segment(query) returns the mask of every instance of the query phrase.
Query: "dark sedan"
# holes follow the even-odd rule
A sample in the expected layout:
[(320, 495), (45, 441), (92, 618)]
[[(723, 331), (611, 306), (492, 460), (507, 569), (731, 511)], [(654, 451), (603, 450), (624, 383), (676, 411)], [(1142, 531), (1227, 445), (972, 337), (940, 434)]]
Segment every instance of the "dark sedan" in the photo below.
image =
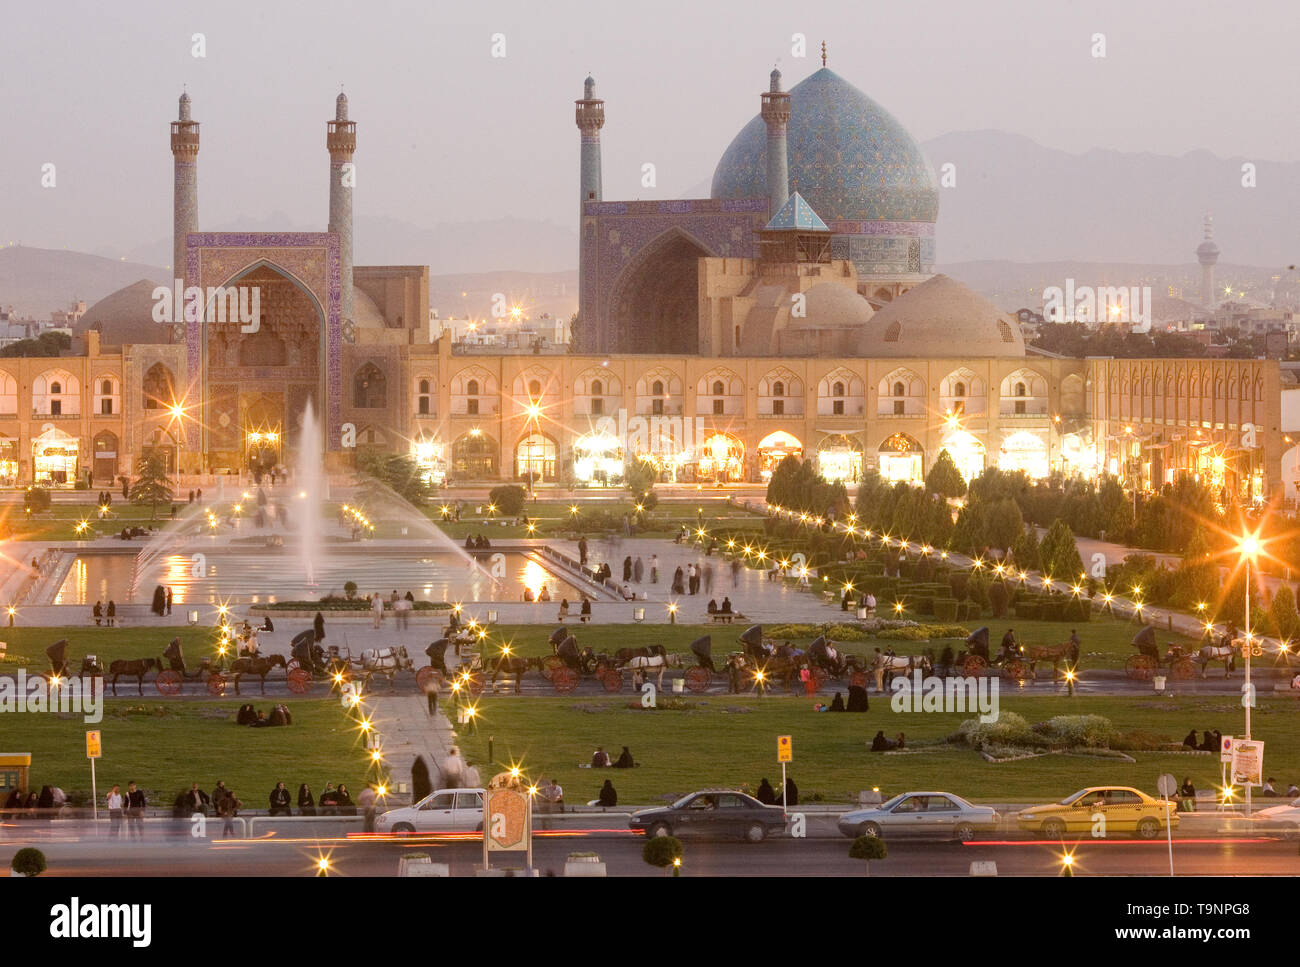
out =
[(750, 796), (731, 790), (706, 790), (686, 795), (669, 806), (640, 810), (632, 814), (628, 824), (632, 830), (642, 830), (649, 836), (706, 836), (721, 837), (738, 836), (750, 842), (760, 842), (770, 834), (782, 831), (786, 825), (785, 813), (780, 807), (766, 806)]

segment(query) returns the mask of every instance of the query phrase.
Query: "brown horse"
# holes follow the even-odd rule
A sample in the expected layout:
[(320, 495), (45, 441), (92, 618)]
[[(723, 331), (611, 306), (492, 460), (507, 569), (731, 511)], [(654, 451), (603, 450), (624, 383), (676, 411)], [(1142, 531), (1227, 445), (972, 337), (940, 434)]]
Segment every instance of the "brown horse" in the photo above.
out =
[(1050, 661), (1053, 667), (1053, 680), (1058, 677), (1058, 663), (1067, 662), (1073, 665), (1077, 665), (1079, 656), (1077, 647), (1073, 645), (1069, 640), (1056, 645), (1030, 645), (1023, 650), (1024, 658), (1028, 662), (1031, 677), (1036, 677), (1036, 664), (1041, 661)]
[(508, 676), (513, 675), (515, 680), (514, 689), (515, 693), (521, 693), (521, 678), (531, 668), (536, 668), (540, 670), (543, 666), (543, 658), (527, 658), (516, 656), (501, 655), (497, 659), (494, 666), (491, 682), (494, 686), (499, 676)]
[(129, 660), (115, 660), (111, 662), (108, 673), (111, 677), (112, 692), (116, 696), (116, 685), (119, 676), (137, 677), (138, 693), (143, 696), (142, 685), (144, 675), (152, 668), (162, 672), (163, 662), (158, 658), (145, 658)]
[(240, 694), (240, 681), (243, 675), (255, 675), (260, 678), (261, 694), (265, 695), (265, 684), (266, 678), (270, 671), (276, 667), (287, 668), (287, 662), (283, 655), (277, 654), (273, 654), (266, 656), (254, 656), (237, 658), (232, 664), (230, 669), (233, 675), (236, 695)]

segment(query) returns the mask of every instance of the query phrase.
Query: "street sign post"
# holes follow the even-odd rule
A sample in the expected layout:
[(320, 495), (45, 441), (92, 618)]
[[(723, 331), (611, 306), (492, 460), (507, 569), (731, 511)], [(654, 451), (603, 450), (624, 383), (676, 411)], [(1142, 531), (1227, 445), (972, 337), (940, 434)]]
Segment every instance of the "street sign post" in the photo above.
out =
[(1166, 827), (1170, 868), (1170, 876), (1174, 875), (1172, 844), (1171, 811), (1171, 802), (1177, 790), (1177, 781), (1174, 775), (1166, 773), (1158, 776), (1157, 789), (1166, 802)]
[(792, 761), (792, 735), (780, 735), (777, 740), (778, 760), (782, 767), (782, 802), (783, 812), (788, 808), (787, 795), (786, 764)]
[(86, 732), (86, 754), (90, 762), (92, 777), (92, 818), (97, 821), (97, 793), (95, 767), (95, 760), (102, 756), (101, 732), (96, 730)]
[(532, 864), (531, 825), (532, 801), (528, 795), (508, 787), (489, 788), (484, 797), (483, 831), (484, 841), (483, 855), (484, 869), (489, 867), (491, 852), (506, 852), (522, 850), (526, 852), (526, 868), (531, 870)]

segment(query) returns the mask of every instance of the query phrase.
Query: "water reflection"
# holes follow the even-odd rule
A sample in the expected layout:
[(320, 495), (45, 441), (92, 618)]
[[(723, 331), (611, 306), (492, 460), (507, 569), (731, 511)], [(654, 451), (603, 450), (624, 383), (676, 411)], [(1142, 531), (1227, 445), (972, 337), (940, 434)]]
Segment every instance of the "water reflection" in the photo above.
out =
[[(187, 555), (169, 555), (156, 562), (152, 574), (141, 577), (138, 600), (148, 602), (157, 583), (172, 587), (174, 607), (195, 603), (214, 604), (231, 601), (251, 603), (312, 599), (331, 594), (342, 596), (345, 582), (356, 582), (358, 595), (411, 591), (419, 601), (465, 601), (522, 600), (525, 587), (535, 595), (545, 583), (554, 598), (578, 599), (578, 589), (523, 554), (503, 550), (504, 576), (495, 582), (458, 556), (434, 554), (384, 556), (336, 555), (327, 558), (317, 576), (318, 588), (307, 588), (296, 559), (275, 554), (241, 555), (206, 553), (198, 563)], [(134, 564), (132, 555), (110, 554), (78, 557), (55, 597), (55, 604), (91, 604), (96, 600), (126, 602)]]

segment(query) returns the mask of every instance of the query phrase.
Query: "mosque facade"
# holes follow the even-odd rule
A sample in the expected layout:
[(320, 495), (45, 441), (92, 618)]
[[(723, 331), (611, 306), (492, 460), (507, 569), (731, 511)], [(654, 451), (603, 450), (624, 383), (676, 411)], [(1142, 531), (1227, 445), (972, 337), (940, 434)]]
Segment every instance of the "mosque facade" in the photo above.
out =
[(938, 187), (922, 152), (896, 119), (824, 65), (787, 92), (775, 70), (760, 97), (760, 113), (743, 127), (718, 162), (709, 198), (651, 202), (603, 199), (600, 151), (606, 109), (589, 77), (574, 110), (579, 133), (579, 311), (571, 353), (490, 353), (429, 336), (429, 267), (353, 265), (351, 171), (359, 134), (342, 94), (325, 129), (330, 183), (328, 223), (317, 233), (211, 233), (202, 231), (198, 203), (199, 128), (186, 95), (173, 124), (175, 265), (181, 285), (210, 292), (255, 286), (259, 297), (256, 319), (154, 320), (154, 285), (143, 281), (104, 298), (83, 315), (73, 353), (55, 360), (0, 359), (0, 478), (16, 484), (107, 487), (150, 452), (198, 479), (292, 463), (307, 405), (322, 417), (326, 466), (345, 471), (361, 450), (410, 454), (435, 480), (466, 483), (533, 479), (538, 485), (617, 486), (633, 458), (653, 463), (663, 480), (710, 485), (762, 481), (788, 453), (814, 460), (823, 475), (851, 483), (869, 472), (918, 483), (945, 448), (968, 478), (990, 465), (1043, 476), (1110, 473), (1139, 487), (1155, 487), (1187, 471), (1241, 495), (1266, 495), (1280, 483), (1280, 383), (1277, 363), (1264, 360), (1117, 360), (1058, 358), (1027, 349), (1017, 321), (953, 278), (934, 274)]

